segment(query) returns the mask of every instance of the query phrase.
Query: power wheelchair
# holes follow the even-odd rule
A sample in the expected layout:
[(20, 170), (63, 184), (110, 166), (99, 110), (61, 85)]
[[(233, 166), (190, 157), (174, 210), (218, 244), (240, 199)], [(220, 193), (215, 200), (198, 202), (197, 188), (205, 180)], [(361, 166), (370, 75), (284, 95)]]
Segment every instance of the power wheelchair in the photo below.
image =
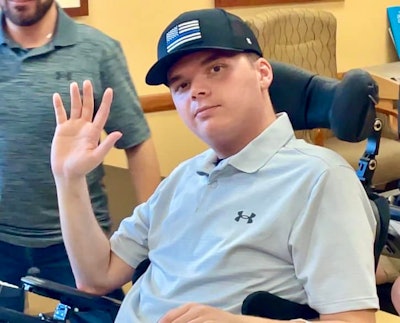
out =
[[(376, 164), (375, 156), (378, 154), (380, 133), (382, 125), (375, 115), (375, 105), (378, 100), (378, 88), (376, 84), (367, 72), (360, 70), (351, 70), (340, 80), (323, 77), (284, 63), (276, 62), (271, 62), (274, 73), (274, 81), (270, 89), (270, 96), (276, 112), (286, 111), (287, 112), (295, 130), (302, 130), (320, 128), (330, 128), (338, 138), (350, 142), (357, 142), (368, 138), (367, 145), (364, 155), (360, 159), (359, 169), (357, 173), (366, 190), (376, 214), (377, 224), (375, 247), (375, 263), (377, 263), (382, 250), (387, 247), (387, 240), (390, 215), (390, 206), (388, 200), (376, 193), (371, 185), (371, 181)], [(120, 305), (119, 301), (82, 292), (75, 289), (36, 277), (28, 276), (22, 278), (21, 291), (36, 293), (40, 295), (60, 300), (60, 303), (53, 314), (48, 315), (44, 314), (34, 317), (4, 308), (0, 308), (0, 323), (33, 322), (113, 322)], [(299, 304), (280, 298), (265, 291), (260, 291), (249, 295), (243, 295), (242, 313), (274, 319), (293, 319), (299, 317), (310, 319), (318, 317), (318, 313), (306, 305)], [(85, 314), (100, 308), (107, 317), (101, 317), (85, 320)], [(147, 258), (140, 265), (135, 272), (133, 282), (145, 271), (150, 262)]]

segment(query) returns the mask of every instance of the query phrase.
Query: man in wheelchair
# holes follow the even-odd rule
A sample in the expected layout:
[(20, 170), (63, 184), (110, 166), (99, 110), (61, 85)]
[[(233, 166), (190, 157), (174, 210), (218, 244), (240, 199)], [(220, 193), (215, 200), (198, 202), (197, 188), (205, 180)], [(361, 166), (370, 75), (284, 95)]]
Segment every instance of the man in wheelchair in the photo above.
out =
[[(274, 322), (276, 320), (247, 315), (243, 302), (246, 296), (264, 291), (299, 304), (307, 304), (317, 313), (312, 319), (327, 322), (373, 323), (379, 306), (375, 283), (374, 245), (376, 222), (367, 194), (350, 165), (336, 153), (295, 138), (292, 123), (297, 128), (315, 126), (307, 111), (300, 111), (291, 124), (288, 114), (275, 112), (268, 92), (273, 79), (271, 64), (264, 58), (254, 35), (241, 19), (220, 9), (207, 9), (183, 13), (167, 27), (159, 40), (157, 61), (147, 74), (146, 82), (151, 85), (164, 84), (168, 86), (178, 113), (188, 128), (210, 146), (209, 150), (182, 163), (163, 181), (150, 199), (136, 208), (132, 216), (124, 220), (116, 233), (108, 240), (98, 225), (92, 212), (85, 177), (88, 172), (101, 162), (109, 150), (123, 134), (114, 131), (98, 144), (112, 101), (112, 90), (108, 89), (94, 118), (93, 88), (89, 81), (84, 82), (81, 96), (78, 84), (71, 84), (71, 114), (67, 116), (60, 96), (56, 94), (54, 99), (57, 127), (53, 140), (51, 162), (57, 189), (63, 235), (78, 287), (83, 291), (102, 295), (130, 281), (138, 265), (148, 257), (150, 261), (149, 267), (133, 286), (123, 301), (115, 322), (230, 322)], [(291, 317), (292, 322), (307, 322), (310, 317)], [(330, 110), (329, 116), (316, 114), (316, 119), (332, 118)], [(290, 103), (291, 92), (286, 95)]]

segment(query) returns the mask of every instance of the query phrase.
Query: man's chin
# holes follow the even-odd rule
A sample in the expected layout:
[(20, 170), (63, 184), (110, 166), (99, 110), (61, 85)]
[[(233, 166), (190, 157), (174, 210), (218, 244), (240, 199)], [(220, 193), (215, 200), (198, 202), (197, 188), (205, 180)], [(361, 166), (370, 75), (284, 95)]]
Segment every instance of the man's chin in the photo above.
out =
[(38, 7), (36, 1), (21, 1), (17, 3), (14, 2), (11, 6), (10, 2), (5, 11), (4, 9), (4, 15), (15, 25), (24, 27), (31, 26), (35, 24), (41, 20), (47, 13), (50, 9), (54, 2), (53, 0), (49, 0), (42, 3)]
[(9, 14), (5, 14), (6, 17), (14, 24), (21, 27), (30, 26), (38, 22), (31, 18), (29, 15), (19, 12), (17, 13)]

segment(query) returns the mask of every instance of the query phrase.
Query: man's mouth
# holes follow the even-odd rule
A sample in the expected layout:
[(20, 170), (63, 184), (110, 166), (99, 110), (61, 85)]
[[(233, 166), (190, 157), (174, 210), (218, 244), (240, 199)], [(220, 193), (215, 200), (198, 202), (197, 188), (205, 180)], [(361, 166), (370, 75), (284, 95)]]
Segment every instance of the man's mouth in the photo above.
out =
[(9, 0), (9, 2), (17, 4), (23, 4), (28, 3), (33, 1), (35, 0)]
[(218, 105), (206, 105), (208, 106), (203, 106), (199, 108), (195, 111), (195, 117), (199, 115), (200, 115), (206, 111), (207, 111), (214, 108), (218, 107)]

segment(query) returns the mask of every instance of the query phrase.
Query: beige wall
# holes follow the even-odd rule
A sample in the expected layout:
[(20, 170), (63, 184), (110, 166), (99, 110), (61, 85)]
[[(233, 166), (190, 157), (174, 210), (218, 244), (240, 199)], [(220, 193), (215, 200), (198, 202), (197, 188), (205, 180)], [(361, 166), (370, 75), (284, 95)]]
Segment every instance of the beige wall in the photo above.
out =
[[(193, 9), (205, 8), (214, 6), (214, 0), (192, 0), (188, 1), (176, 0), (155, 0), (146, 2), (127, 0), (109, 1), (97, 0), (89, 0), (90, 9), (90, 15), (77, 20), (89, 24), (102, 30), (122, 43), (135, 84), (140, 95), (168, 91), (163, 87), (150, 87), (145, 84), (144, 77), (149, 67), (156, 61), (156, 45), (160, 34), (165, 26), (180, 12)], [(301, 5), (307, 7), (319, 8), (330, 11), (337, 17), (338, 23), (337, 51), (338, 71), (345, 71), (352, 68), (379, 64), (396, 60), (396, 56), (387, 31), (386, 7), (399, 4), (397, 0), (345, 0), (337, 2), (325, 2)], [(207, 148), (183, 126), (175, 112), (160, 113), (148, 114), (147, 118), (152, 130), (163, 175), (167, 175), (179, 162)], [(106, 163), (119, 166), (124, 166), (124, 158), (122, 152), (112, 151), (108, 157)], [(240, 15), (264, 9), (266, 7), (248, 8), (235, 8), (230, 11)]]
[[(386, 14), (386, 7), (400, 4), (395, 0), (344, 0), (336, 2), (321, 2), (313, 4), (304, 4), (302, 7), (316, 8), (332, 12), (336, 16), (338, 25), (337, 36), (337, 55), (338, 71), (343, 72), (351, 68), (368, 66), (396, 60), (396, 54), (394, 50), (387, 30), (388, 26)], [(237, 14), (246, 14), (263, 9), (257, 8), (249, 9), (236, 9), (231, 11)]]

